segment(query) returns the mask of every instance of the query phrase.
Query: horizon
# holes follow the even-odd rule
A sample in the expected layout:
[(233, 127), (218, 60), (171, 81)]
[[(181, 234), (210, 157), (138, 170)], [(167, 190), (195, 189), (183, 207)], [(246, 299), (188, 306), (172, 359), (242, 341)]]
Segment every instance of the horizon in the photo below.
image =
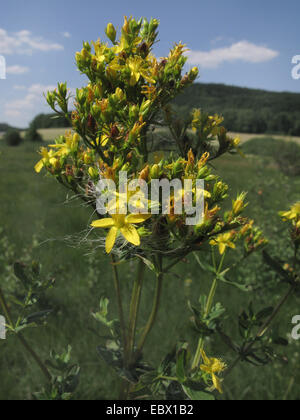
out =
[[(207, 85), (216, 85), (225, 86), (231, 88), (247, 89), (253, 91), (258, 91), (277, 94), (291, 94), (300, 95), (300, 92), (284, 91), (286, 90), (279, 91), (271, 90), (260, 88), (250, 88), (246, 86), (230, 85), (230, 84), (215, 82), (204, 82), (197, 80), (194, 83), (194, 85), (200, 84)], [(27, 126), (13, 126), (7, 122), (5, 121), (1, 121), (0, 119), (0, 124), (7, 125), (8, 125), (12, 128), (15, 128), (21, 130), (26, 130), (28, 127), (31, 121), (35, 118), (39, 115), (55, 115), (51, 110), (49, 107), (48, 111), (46, 108), (45, 112), (40, 112), (34, 115), (32, 119), (32, 120), (30, 120)], [(1, 135), (1, 130), (0, 133)]]

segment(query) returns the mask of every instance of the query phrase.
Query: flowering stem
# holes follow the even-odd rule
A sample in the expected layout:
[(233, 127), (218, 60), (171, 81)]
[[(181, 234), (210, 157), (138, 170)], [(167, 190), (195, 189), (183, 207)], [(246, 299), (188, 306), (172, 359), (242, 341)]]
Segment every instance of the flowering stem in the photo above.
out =
[(49, 372), (46, 366), (32, 348), (27, 342), (21, 333), (18, 333), (14, 331), (14, 324), (10, 315), (10, 312), (3, 293), (0, 287), (0, 306), (1, 306), (5, 316), (7, 319), (9, 323), (10, 328), (15, 332), (16, 336), (18, 339), (22, 344), (38, 365), (48, 381), (51, 382), (52, 380), (51, 374)]
[[(216, 277), (215, 277), (210, 291), (205, 309), (204, 316), (205, 319), (209, 314), (212, 308), (213, 303), (217, 288), (218, 284), (218, 277), (221, 272), (223, 265), (226, 253), (224, 253), (222, 257), (220, 262), (219, 267), (216, 273)], [(203, 349), (204, 344), (204, 340), (203, 336), (201, 336), (198, 342), (198, 346), (195, 355), (194, 360), (192, 365), (192, 369), (194, 369), (198, 367), (200, 362), (201, 356), (201, 352)], [(214, 263), (215, 265), (215, 260)]]
[(140, 303), (142, 287), (143, 283), (143, 279), (145, 271), (145, 266), (144, 262), (140, 259), (138, 266), (138, 272), (137, 277), (134, 283), (130, 307), (129, 324), (129, 331), (127, 345), (128, 346), (127, 351), (127, 356), (128, 358), (127, 363), (131, 363), (131, 357), (134, 350), (135, 340), (136, 329), (138, 314)]
[(126, 347), (126, 327), (124, 319), (124, 314), (121, 295), (120, 281), (119, 280), (118, 269), (117, 269), (115, 257), (112, 255), (111, 257), (114, 276), (114, 284), (117, 297), (118, 305), (118, 309), (121, 328), (122, 334), (124, 350)]
[(156, 285), (154, 300), (151, 314), (142, 335), (140, 339), (135, 357), (136, 361), (140, 355), (141, 354), (147, 338), (152, 329), (156, 319), (159, 307), (162, 289), (163, 279), (164, 276), (162, 272), (162, 259), (160, 256), (159, 261), (159, 273), (157, 274)]

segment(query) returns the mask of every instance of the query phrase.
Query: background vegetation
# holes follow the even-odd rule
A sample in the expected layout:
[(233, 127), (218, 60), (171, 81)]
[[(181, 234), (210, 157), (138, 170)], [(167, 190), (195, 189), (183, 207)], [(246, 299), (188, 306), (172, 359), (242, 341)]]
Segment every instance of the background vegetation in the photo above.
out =
[[(2, 288), (8, 291), (16, 282), (11, 265), (16, 260), (26, 261), (33, 257), (41, 262), (45, 273), (53, 273), (57, 284), (46, 296), (42, 306), (54, 309), (46, 329), (26, 331), (27, 338), (43, 359), (48, 358), (50, 348), (62, 352), (71, 342), (73, 359), (80, 364), (82, 371), (78, 397), (82, 399), (112, 399), (118, 396), (118, 379), (99, 358), (95, 348), (104, 341), (101, 337), (106, 334), (93, 319), (90, 314), (98, 309), (100, 296), (114, 296), (110, 267), (107, 259), (103, 258), (100, 251), (93, 253), (78, 244), (78, 238), (87, 227), (91, 213), (78, 202), (65, 203), (65, 192), (53, 180), (34, 174), (33, 167), (37, 160), (36, 145), (29, 142), (24, 143), (17, 149), (8, 147), (0, 141), (0, 190), (1, 202), (0, 213), (2, 230), (0, 236), (0, 280)], [(242, 188), (249, 191), (250, 212), (270, 240), (269, 253), (277, 255), (286, 254), (288, 237), (285, 225), (281, 223), (277, 214), (299, 198), (300, 182), (299, 174), (286, 174), (273, 153), (274, 146), (283, 144), (272, 138), (258, 138), (245, 144), (246, 159), (236, 156), (224, 156), (215, 164), (218, 172), (231, 187), (231, 197)], [(299, 301), (291, 300), (274, 325), (273, 332), (289, 339), (290, 347), (282, 347), (282, 353), (276, 362), (264, 368), (241, 364), (226, 378), (224, 399), (261, 400), (298, 399), (300, 382), (299, 363), (300, 343), (290, 339), (292, 317), (299, 313)], [(151, 334), (152, 345), (148, 360), (158, 361), (170, 350), (176, 341), (187, 339), (196, 345), (197, 335), (190, 324), (187, 300), (197, 301), (197, 295), (209, 290), (211, 279), (202, 273), (195, 261), (191, 257), (176, 268), (176, 275), (167, 275), (164, 286), (163, 302), (156, 327)], [(241, 291), (227, 286), (219, 288), (218, 295), (230, 314), (237, 315), (243, 310), (250, 293), (258, 306), (267, 306), (282, 294), (282, 286), (278, 286), (273, 275), (263, 263), (260, 255), (255, 255), (247, 264), (236, 271), (231, 280), (246, 284), (248, 288), (244, 299)], [(1, 377), (0, 390), (0, 399), (30, 399), (33, 391), (38, 391), (44, 379), (16, 340), (0, 342), (1, 351), (0, 364)], [(130, 265), (121, 266), (124, 293), (128, 293), (135, 267)], [(217, 356), (222, 357), (229, 365), (232, 361), (232, 354), (219, 339)], [(231, 318), (225, 320), (225, 329), (234, 335), (238, 335), (238, 326), (233, 324)], [(143, 298), (150, 299), (152, 287), (150, 275)], [(190, 296), (190, 282), (192, 278), (194, 285), (194, 295)], [(172, 325), (167, 339), (161, 333)], [(50, 130), (48, 138), (54, 133)]]
[(271, 133), (288, 134), (298, 136), (300, 135), (300, 95), (295, 93), (281, 92), (272, 92), (224, 85), (222, 84), (207, 84), (199, 83), (189, 87), (180, 95), (174, 100), (178, 110), (184, 114), (189, 112), (191, 108), (196, 108), (200, 106), (204, 110), (209, 113), (219, 113), (224, 116), (227, 128), (231, 131), (250, 133)]

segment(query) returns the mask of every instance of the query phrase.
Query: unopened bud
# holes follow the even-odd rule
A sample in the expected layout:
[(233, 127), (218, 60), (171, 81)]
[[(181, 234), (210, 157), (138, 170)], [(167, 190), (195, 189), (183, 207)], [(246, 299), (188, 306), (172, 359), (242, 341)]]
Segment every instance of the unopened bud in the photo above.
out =
[(109, 23), (106, 28), (105, 32), (107, 36), (111, 41), (113, 43), (115, 42), (116, 38), (116, 30), (113, 24), (111, 23)]

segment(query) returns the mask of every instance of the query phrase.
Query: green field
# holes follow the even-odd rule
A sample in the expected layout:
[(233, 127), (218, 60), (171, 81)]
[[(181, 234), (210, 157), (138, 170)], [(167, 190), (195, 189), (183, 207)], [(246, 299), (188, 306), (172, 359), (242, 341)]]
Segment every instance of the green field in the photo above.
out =
[[(72, 344), (74, 361), (80, 364), (82, 371), (77, 397), (81, 399), (112, 399), (118, 396), (118, 378), (98, 357), (96, 348), (103, 340), (99, 337), (106, 334), (93, 319), (90, 313), (96, 310), (101, 296), (113, 296), (112, 277), (109, 264), (100, 251), (93, 253), (78, 245), (77, 237), (87, 228), (92, 215), (91, 211), (81, 206), (79, 202), (65, 202), (66, 193), (54, 180), (34, 174), (33, 167), (38, 158), (35, 145), (25, 144), (17, 148), (9, 148), (0, 143), (0, 187), (1, 205), (0, 209), (1, 225), (14, 250), (10, 260), (27, 258), (28, 253), (41, 262), (45, 273), (52, 272), (56, 279), (56, 287), (47, 294), (46, 307), (54, 308), (47, 327), (42, 329), (26, 331), (27, 338), (42, 358), (46, 359), (51, 348), (61, 352), (68, 344)], [(224, 156), (215, 163), (216, 171), (231, 187), (231, 196), (244, 190), (249, 191), (249, 203), (248, 214), (255, 219), (270, 240), (269, 252), (278, 255), (283, 254), (287, 247), (287, 233), (277, 214), (299, 198), (300, 177), (286, 177), (271, 158)], [(186, 303), (189, 291), (184, 280), (193, 279), (193, 299), (209, 289), (211, 279), (204, 276), (192, 258), (176, 268), (176, 276), (168, 275), (165, 281), (162, 305), (156, 326), (151, 335), (151, 344), (147, 351), (147, 359), (155, 363), (164, 357), (177, 340), (187, 340), (196, 346), (197, 334), (191, 329)], [(225, 381), (223, 399), (264, 400), (299, 399), (299, 387), (300, 383), (299, 362), (300, 342), (291, 341), (290, 346), (281, 350), (289, 362), (278, 361), (261, 369), (241, 363)], [(0, 368), (1, 372), (0, 399), (30, 399), (32, 391), (38, 391), (43, 383), (43, 377), (19, 344), (13, 338), (0, 342)], [(230, 315), (238, 314), (250, 298), (256, 307), (276, 303), (283, 292), (283, 287), (273, 286), (274, 275), (263, 265), (261, 255), (255, 255), (249, 264), (238, 269), (233, 275), (239, 280), (256, 281), (258, 286), (255, 292), (249, 292), (251, 296), (224, 285), (217, 292)], [(280, 316), (275, 326), (283, 337), (290, 337), (292, 317), (299, 313), (299, 300), (291, 300)], [(129, 294), (135, 269), (134, 265), (121, 266), (123, 293)], [(212, 345), (212, 350), (230, 364), (234, 357), (218, 338)], [(152, 298), (153, 280), (150, 273), (145, 283), (144, 302)], [(46, 141), (50, 141), (64, 129), (40, 130)], [(237, 327), (228, 316), (225, 322), (225, 328), (234, 337), (237, 333)], [(6, 274), (0, 277), (1, 286), (8, 290), (13, 278)], [(140, 321), (142, 324), (148, 314), (144, 312)]]

